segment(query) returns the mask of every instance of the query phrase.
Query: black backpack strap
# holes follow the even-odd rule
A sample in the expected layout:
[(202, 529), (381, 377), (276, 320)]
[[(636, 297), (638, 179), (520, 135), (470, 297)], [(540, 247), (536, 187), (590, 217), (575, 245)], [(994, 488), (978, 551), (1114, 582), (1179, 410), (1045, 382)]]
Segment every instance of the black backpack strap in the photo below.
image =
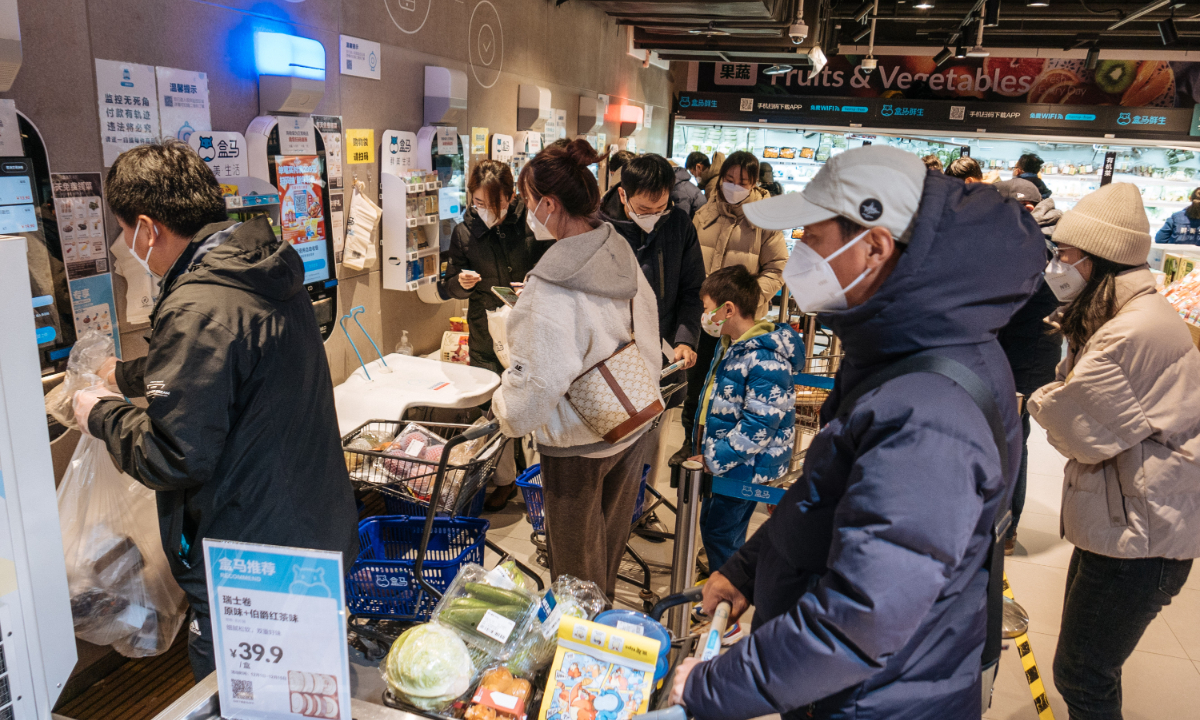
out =
[[(941, 375), (953, 381), (966, 391), (987, 420), (1000, 458), (1002, 477), (1007, 481), (1010, 466), (1006, 433), (997, 404), (991, 391), (978, 375), (957, 361), (931, 354), (916, 354), (896, 362), (871, 375), (852, 389), (840, 402), (836, 415), (844, 421), (863, 395), (898, 377), (915, 373), (929, 373)], [(993, 523), (992, 543), (985, 563), (989, 570), (987, 600), (987, 632), (982, 659), (982, 667), (986, 668), (999, 661), (1002, 643), (1004, 553), (1003, 543), (1012, 518), (1009, 499), (1006, 492)]]

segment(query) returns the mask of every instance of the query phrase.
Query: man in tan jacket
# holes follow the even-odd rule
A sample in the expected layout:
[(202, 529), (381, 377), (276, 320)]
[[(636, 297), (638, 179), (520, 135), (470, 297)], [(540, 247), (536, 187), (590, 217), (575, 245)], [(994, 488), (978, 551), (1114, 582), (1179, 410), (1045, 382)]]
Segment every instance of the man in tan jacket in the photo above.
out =
[[(753, 226), (743, 213), (744, 205), (770, 196), (759, 185), (759, 162), (751, 152), (739, 151), (729, 155), (721, 165), (719, 174), (714, 177), (715, 187), (708, 202), (698, 210), (693, 220), (701, 247), (706, 275), (726, 267), (741, 265), (757, 276), (762, 292), (756, 319), (762, 319), (768, 314), (771, 300), (783, 286), (782, 272), (788, 258), (788, 250), (782, 232), (764, 230)], [(697, 361), (688, 372), (688, 396), (683, 407), (682, 420), (686, 442), (671, 460), (680, 462), (693, 455), (692, 442), (695, 415), (698, 408), (700, 389), (709, 370), (717, 340), (709, 335), (701, 335), (697, 350)]]

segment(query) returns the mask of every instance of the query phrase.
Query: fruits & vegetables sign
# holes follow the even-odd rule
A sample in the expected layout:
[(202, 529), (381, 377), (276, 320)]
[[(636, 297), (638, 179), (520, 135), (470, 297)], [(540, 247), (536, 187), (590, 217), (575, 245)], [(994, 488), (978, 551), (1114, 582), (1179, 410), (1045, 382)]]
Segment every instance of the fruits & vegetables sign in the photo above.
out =
[(888, 56), (878, 58), (878, 69), (869, 73), (861, 69), (858, 56), (837, 56), (819, 73), (810, 78), (807, 70), (797, 70), (781, 75), (765, 75), (766, 66), (752, 63), (696, 63), (689, 76), (689, 90), (703, 92), (733, 92), (759, 95), (830, 96), (922, 100), (962, 100), (1063, 105), (1113, 105), (1134, 108), (1190, 108), (1200, 100), (1200, 63), (1126, 60), (1102, 60), (1092, 72), (1081, 59), (1010, 58), (994, 57), (953, 60), (938, 68), (930, 57)]

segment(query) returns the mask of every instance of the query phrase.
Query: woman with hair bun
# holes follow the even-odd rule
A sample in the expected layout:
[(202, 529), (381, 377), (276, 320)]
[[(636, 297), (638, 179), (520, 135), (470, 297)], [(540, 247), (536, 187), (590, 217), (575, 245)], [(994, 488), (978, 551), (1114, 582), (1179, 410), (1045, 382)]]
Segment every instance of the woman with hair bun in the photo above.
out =
[(583, 421), (566, 396), (572, 381), (636, 337), (636, 345), (654, 378), (661, 372), (657, 301), (627, 241), (610, 225), (597, 219), (601, 195), (596, 179), (587, 167), (600, 159), (587, 141), (576, 139), (563, 146), (548, 146), (522, 169), (518, 183), (536, 239), (555, 241), (531, 272), (506, 325), (512, 362), (493, 398), (493, 410), (505, 434), (514, 438), (534, 433), (541, 456), (541, 479), (552, 577), (566, 574), (598, 583), (612, 600), (617, 573), (628, 537), (643, 468), (655, 448), (645, 426), (616, 444), (609, 444)]

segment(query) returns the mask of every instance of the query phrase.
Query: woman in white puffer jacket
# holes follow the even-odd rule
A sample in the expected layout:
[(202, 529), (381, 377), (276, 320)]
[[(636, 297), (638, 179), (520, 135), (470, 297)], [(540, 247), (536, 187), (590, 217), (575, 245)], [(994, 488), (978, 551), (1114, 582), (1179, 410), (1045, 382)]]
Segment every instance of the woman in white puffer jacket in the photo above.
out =
[(567, 574), (597, 583), (612, 600), (619, 566), (629, 534), (643, 469), (656, 447), (646, 424), (615, 445), (607, 442), (584, 422), (566, 396), (572, 381), (634, 338), (653, 378), (658, 379), (663, 359), (659, 338), (657, 300), (627, 241), (610, 225), (596, 219), (601, 195), (588, 166), (599, 159), (587, 141), (577, 140), (543, 150), (521, 170), (519, 185), (528, 210), (527, 218), (538, 240), (557, 240), (528, 275), (525, 287), (506, 323), (511, 361), (493, 398), (493, 409), (504, 433), (515, 438), (534, 433), (541, 456), (541, 475), (551, 575)]
[(1068, 458), (1062, 504), (1062, 533), (1076, 548), (1069, 567), (1062, 625), (1054, 666), (1055, 683), (1069, 706), (1071, 718), (1121, 718), (1121, 668), (1152, 620), (1183, 588), (1195, 557), (1200, 557), (1200, 357), (1184, 322), (1157, 290), (1155, 280), (1145, 263), (1150, 247), (1149, 224), (1137, 186), (1113, 183), (1089, 195), (1064, 214), (1052, 235), (1059, 255), (1047, 270), (1047, 282), (1065, 305), (1057, 316), (1069, 345), (1067, 358), (1058, 366), (1057, 381), (1039, 389), (1028, 400), (1030, 414), (1047, 432), (1050, 443)]

